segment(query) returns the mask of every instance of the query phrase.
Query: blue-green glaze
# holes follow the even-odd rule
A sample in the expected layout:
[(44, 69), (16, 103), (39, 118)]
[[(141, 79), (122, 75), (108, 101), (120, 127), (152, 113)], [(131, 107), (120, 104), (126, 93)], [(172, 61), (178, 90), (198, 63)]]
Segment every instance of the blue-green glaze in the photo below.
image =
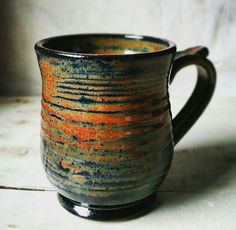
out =
[(56, 188), (59, 193), (73, 200), (93, 205), (121, 205), (143, 199), (156, 191), (167, 174), (173, 156), (173, 144), (171, 118), (168, 91), (168, 77), (176, 46), (165, 41), (149, 37), (142, 37), (138, 38), (119, 35), (79, 35), (72, 37), (61, 37), (37, 42), (36, 49), (43, 82), (42, 97), (41, 147), (42, 159), (49, 179)]

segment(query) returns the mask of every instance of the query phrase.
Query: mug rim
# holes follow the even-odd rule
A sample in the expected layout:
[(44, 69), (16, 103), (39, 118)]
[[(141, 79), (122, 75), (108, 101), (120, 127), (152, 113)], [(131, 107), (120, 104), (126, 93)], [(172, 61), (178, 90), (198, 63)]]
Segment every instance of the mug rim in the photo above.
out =
[[(163, 54), (167, 54), (172, 53), (176, 51), (176, 45), (174, 42), (167, 39), (158, 37), (142, 35), (133, 34), (129, 34), (123, 33), (125, 34), (111, 33), (87, 33), (83, 34), (70, 34), (50, 37), (37, 41), (34, 47), (37, 54), (38, 51), (45, 52), (50, 55), (54, 55), (67, 57), (84, 58), (82, 57), (93, 58), (98, 58), (100, 57), (105, 58), (128, 57), (135, 57), (158, 56), (162, 56)], [(130, 54), (103, 54), (72, 52), (59, 50), (46, 47), (45, 48), (45, 43), (57, 39), (65, 38), (82, 37), (87, 37), (89, 36), (94, 37), (109, 38), (113, 38), (117, 39), (121, 38), (125, 38), (133, 40), (153, 42), (157, 44), (167, 46), (164, 48), (159, 50), (147, 52), (134, 53)]]

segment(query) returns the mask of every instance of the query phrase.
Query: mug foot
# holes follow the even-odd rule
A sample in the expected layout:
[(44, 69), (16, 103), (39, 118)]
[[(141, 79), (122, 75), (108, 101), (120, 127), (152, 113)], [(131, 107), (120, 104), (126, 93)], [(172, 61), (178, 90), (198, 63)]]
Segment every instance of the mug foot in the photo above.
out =
[(156, 193), (154, 193), (149, 196), (141, 200), (134, 202), (126, 204), (120, 205), (105, 206), (95, 205), (89, 205), (72, 200), (60, 194), (58, 194), (58, 198), (61, 205), (68, 211), (73, 214), (87, 219), (98, 220), (102, 220), (123, 219), (127, 219), (136, 217), (140, 216), (144, 214), (151, 209), (154, 200), (156, 196)]

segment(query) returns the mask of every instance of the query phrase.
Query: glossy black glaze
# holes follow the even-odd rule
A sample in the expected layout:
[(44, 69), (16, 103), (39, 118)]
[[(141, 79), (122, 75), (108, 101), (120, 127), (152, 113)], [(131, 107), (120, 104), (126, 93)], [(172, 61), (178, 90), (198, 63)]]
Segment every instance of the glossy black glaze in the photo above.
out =
[[(176, 52), (176, 47), (175, 43), (166, 39), (149, 36), (145, 36), (129, 34), (98, 34), (79, 34), (59, 36), (54, 37), (46, 38), (37, 42), (35, 46), (36, 53), (42, 53), (46, 54), (50, 56), (59, 57), (57, 56), (68, 57), (79, 58), (105, 60), (116, 60), (117, 58), (120, 60), (129, 60), (150, 57), (159, 57), (165, 55), (172, 54)], [(153, 42), (165, 46), (165, 48), (156, 51), (150, 52), (144, 52), (132, 54), (108, 54), (110, 55), (102, 54), (98, 54), (90, 53), (89, 50), (86, 53), (78, 51), (78, 52), (73, 50), (74, 44), (78, 43), (78, 39), (81, 41), (88, 38), (104, 38), (125, 39), (136, 40), (141, 42), (144, 41)], [(89, 45), (85, 43), (81, 47), (86, 47)]]
[(214, 67), (212, 63), (206, 58), (208, 55), (208, 49), (205, 47), (198, 46), (177, 53), (175, 57), (171, 74), (170, 79), (170, 83), (172, 82), (177, 72), (183, 68), (190, 65), (196, 65), (198, 74), (197, 83), (193, 92), (191, 96), (187, 102), (181, 110), (173, 120), (172, 123), (173, 128), (174, 144), (177, 144), (182, 137), (183, 137), (196, 121), (200, 116), (205, 109), (209, 102), (213, 94), (215, 88), (216, 80), (216, 72)]
[(133, 217), (133, 218), (142, 215), (151, 209), (155, 199), (157, 193), (153, 193), (155, 194), (152, 194), (146, 198), (138, 201), (127, 204), (121, 205), (103, 206), (84, 204), (74, 201), (60, 194), (58, 194), (58, 199), (60, 203), (66, 210), (75, 215), (79, 216), (83, 218), (95, 220), (106, 220), (125, 219), (129, 219)]

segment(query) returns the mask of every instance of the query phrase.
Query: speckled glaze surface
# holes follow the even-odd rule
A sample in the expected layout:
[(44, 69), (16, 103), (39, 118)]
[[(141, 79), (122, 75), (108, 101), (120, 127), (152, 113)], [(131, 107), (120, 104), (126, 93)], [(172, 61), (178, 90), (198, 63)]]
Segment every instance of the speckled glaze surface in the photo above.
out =
[(151, 38), (133, 38), (117, 35), (79, 35), (74, 37), (62, 52), (54, 51), (64, 43), (60, 44), (60, 39), (50, 45), (50, 41), (44, 40), (36, 45), (36, 49), (43, 82), (42, 91), (41, 149), (42, 159), (48, 178), (62, 195), (78, 202), (96, 205), (120, 205), (136, 201), (147, 197), (156, 191), (166, 175), (170, 165), (173, 153), (173, 145), (171, 119), (168, 92), (168, 77), (175, 50), (175, 46), (170, 47), (166, 42)]

